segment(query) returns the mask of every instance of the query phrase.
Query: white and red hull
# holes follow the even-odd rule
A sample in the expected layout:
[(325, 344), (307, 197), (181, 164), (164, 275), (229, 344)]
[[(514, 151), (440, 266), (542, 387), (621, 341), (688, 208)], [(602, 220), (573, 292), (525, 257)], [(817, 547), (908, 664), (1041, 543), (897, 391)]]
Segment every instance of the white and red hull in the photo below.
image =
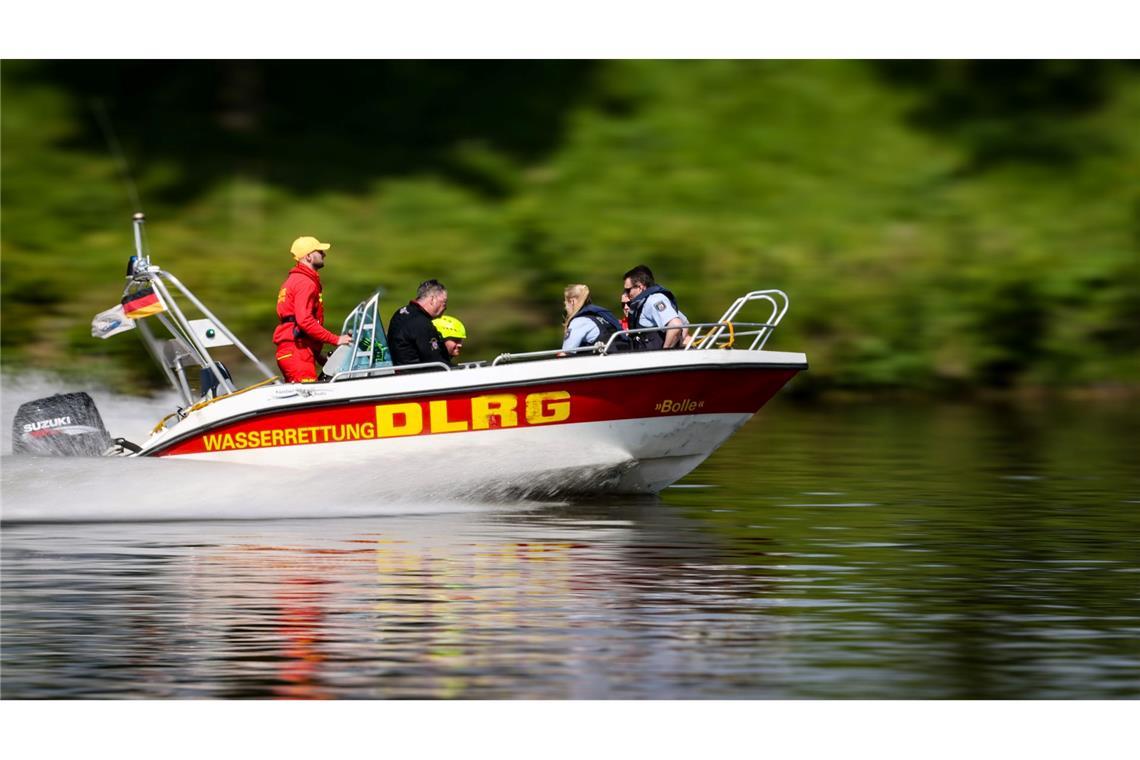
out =
[(804, 354), (765, 351), (709, 350), (656, 352), (562, 359), (318, 384), (266, 386), (220, 399), (151, 437), (138, 454), (296, 468), (360, 468), (408, 480), (411, 489), (418, 475), (425, 480), (460, 473), (471, 490), (506, 489), (530, 495), (568, 493), (656, 493), (694, 469), (766, 403), (791, 377), (808, 366)]

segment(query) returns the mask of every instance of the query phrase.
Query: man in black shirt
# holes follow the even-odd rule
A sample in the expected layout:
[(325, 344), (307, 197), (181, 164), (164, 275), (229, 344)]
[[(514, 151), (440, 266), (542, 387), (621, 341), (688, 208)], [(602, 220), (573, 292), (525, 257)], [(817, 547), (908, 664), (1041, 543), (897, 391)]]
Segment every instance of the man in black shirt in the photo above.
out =
[(450, 357), (445, 347), (444, 342), (432, 321), (446, 310), (448, 297), (445, 285), (434, 279), (422, 282), (417, 291), (417, 298), (396, 311), (388, 323), (388, 339), (393, 365), (401, 365), (440, 362), (450, 365)]

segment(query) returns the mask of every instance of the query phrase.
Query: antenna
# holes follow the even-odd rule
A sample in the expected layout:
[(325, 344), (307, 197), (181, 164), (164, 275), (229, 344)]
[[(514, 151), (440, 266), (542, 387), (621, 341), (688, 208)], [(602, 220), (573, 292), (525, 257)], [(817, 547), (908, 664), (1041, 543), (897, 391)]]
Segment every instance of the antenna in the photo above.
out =
[(99, 99), (91, 98), (89, 104), (102, 130), (134, 208), (136, 210), (132, 217), (136, 252), (129, 260), (126, 277), (131, 278), (137, 271), (146, 271), (149, 267), (149, 256), (146, 252), (148, 248), (145, 243), (145, 235), (143, 223), (145, 218), (140, 197), (133, 179), (123, 150), (118, 140), (103, 102)]
[(141, 200), (131, 174), (125, 155), (117, 138), (103, 102), (92, 97), (89, 103), (99, 123), (117, 165), (131, 201), (136, 212), (141, 214), (142, 210)]

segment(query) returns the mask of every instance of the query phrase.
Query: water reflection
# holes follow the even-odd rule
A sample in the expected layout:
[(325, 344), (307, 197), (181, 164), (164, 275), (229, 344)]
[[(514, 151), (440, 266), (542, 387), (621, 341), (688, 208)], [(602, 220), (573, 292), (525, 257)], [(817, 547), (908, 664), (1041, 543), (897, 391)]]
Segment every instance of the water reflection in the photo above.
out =
[[(686, 688), (685, 671), (713, 658), (699, 650), (711, 640), (725, 645), (779, 633), (779, 626), (755, 626), (747, 600), (763, 592), (769, 581), (746, 572), (751, 566), (725, 565), (723, 547), (662, 503), (589, 507), (553, 506), (531, 512), (335, 521), (217, 524), (23, 526), (5, 529), (5, 696), (444, 697), (612, 697), (615, 682), (641, 697)], [(56, 674), (46, 692), (35, 674), (47, 670)], [(623, 674), (660, 674), (643, 682)]]
[(948, 407), (798, 409), (787, 406), (763, 415), (684, 484), (653, 502), (488, 506), (456, 513), (327, 520), (4, 526), (3, 535), (3, 696), (7, 698), (131, 697), (330, 698), (1112, 698), (1140, 696), (1140, 616), (1134, 591), (1140, 571), (1140, 477), (1129, 453), (1137, 414), (1127, 409), (1000, 410)]

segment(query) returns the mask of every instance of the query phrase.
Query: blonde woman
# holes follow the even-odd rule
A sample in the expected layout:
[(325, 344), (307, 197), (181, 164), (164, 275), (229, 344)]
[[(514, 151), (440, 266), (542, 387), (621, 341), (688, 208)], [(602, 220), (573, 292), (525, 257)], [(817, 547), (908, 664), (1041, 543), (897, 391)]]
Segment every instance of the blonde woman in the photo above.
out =
[(563, 351), (569, 351), (600, 342), (605, 342), (616, 332), (622, 330), (620, 321), (609, 311), (591, 303), (589, 288), (583, 284), (571, 284), (564, 289), (564, 301), (565, 311)]

